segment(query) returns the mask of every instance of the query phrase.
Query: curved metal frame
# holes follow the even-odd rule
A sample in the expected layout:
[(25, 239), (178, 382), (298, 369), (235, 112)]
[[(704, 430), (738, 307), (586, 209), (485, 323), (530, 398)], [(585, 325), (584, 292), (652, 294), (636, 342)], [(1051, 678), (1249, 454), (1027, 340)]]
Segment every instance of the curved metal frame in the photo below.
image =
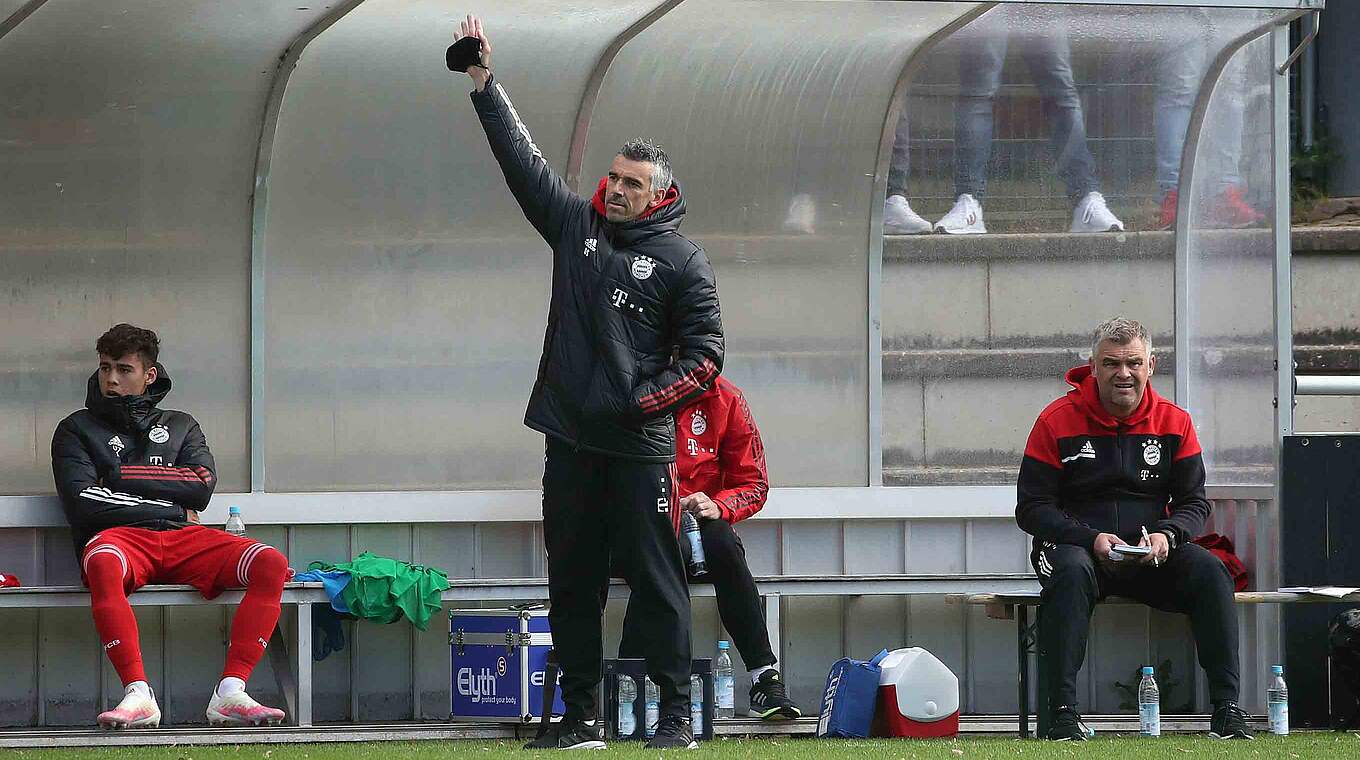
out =
[(997, 6), (999, 2), (985, 2), (928, 36), (907, 58), (895, 84), (886, 111), (873, 175), (868, 246), (868, 374), (868, 439), (867, 484), (871, 487), (883, 486), (882, 399), (883, 391), (881, 301), (883, 258), (883, 200), (886, 196), (887, 172), (895, 139), (895, 131), (906, 97), (906, 91), (916, 73), (923, 56), (944, 40)]
[(583, 162), (595, 105), (604, 80), (610, 67), (622, 48), (635, 37), (683, 2), (685, 0), (666, 0), (617, 35), (604, 50), (595, 64), (585, 85), (570, 140), (564, 180), (570, 189), (579, 194), (580, 172)]
[(250, 420), (248, 431), (250, 454), (250, 487), (252, 492), (263, 492), (265, 469), (263, 434), (265, 428), (264, 402), (265, 392), (265, 268), (267, 257), (265, 241), (269, 177), (273, 145), (286, 89), (298, 61), (309, 43), (361, 4), (365, 0), (344, 0), (296, 37), (283, 51), (272, 79), (262, 120), (257, 150), (251, 206), (250, 360), (251, 369)]
[[(1279, 16), (1239, 36), (1220, 50), (1206, 70), (1193, 106), (1182, 151), (1179, 186), (1188, 189), (1193, 188), (1195, 163), (1202, 131), (1213, 92), (1227, 64), (1243, 47), (1269, 33), (1275, 27), (1291, 22), (1308, 11), (1299, 11)], [(1188, 360), (1179, 364), (1175, 377), (1175, 403), (1187, 409), (1190, 405), (1189, 366), (1190, 349), (1188, 327), (1189, 319), (1189, 251), (1190, 215), (1193, 192), (1183, 192), (1178, 195), (1177, 222), (1175, 230), (1174, 313), (1175, 349), (1177, 355)]]
[(10, 14), (4, 21), (0, 22), (0, 39), (6, 35), (47, 2), (47, 0), (28, 0), (30, 1)]

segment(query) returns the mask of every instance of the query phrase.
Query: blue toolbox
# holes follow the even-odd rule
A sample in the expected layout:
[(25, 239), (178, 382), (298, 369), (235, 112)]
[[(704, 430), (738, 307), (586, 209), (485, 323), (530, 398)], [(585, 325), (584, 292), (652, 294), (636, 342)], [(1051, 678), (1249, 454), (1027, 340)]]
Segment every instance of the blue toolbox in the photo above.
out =
[[(507, 609), (473, 609), (451, 610), (449, 614), (449, 641), (451, 649), (451, 719), (529, 723), (540, 718), (547, 652), (553, 645), (546, 612), (541, 605)], [(554, 697), (553, 712), (559, 715), (565, 711), (559, 695)]]

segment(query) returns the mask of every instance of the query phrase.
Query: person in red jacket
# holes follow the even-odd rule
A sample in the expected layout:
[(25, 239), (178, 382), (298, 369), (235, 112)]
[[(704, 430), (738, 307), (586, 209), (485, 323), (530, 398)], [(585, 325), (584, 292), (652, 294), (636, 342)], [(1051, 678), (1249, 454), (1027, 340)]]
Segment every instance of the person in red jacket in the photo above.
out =
[[(745, 558), (743, 545), (732, 525), (758, 512), (765, 504), (769, 490), (763, 443), (743, 393), (735, 385), (720, 375), (712, 387), (680, 409), (676, 417), (677, 465), (681, 507), (697, 517), (708, 571), (702, 576), (690, 576), (689, 581), (714, 583), (720, 617), (748, 668), (751, 682), (749, 715), (769, 720), (791, 720), (802, 716), (798, 706), (788, 698), (768, 636), (758, 590)], [(640, 657), (646, 643), (631, 601), (625, 617), (620, 657)]]
[[(1042, 588), (1039, 641), (1052, 691), (1046, 696), (1054, 709), (1048, 739), (1081, 741), (1087, 736), (1076, 706), (1076, 677), (1085, 657), (1089, 622), (1095, 602), (1108, 595), (1128, 596), (1158, 609), (1188, 614), (1214, 709), (1210, 724), (1211, 738), (1252, 739), (1239, 705), (1238, 633), (1232, 581), (1221, 560), (1191, 540), (1200, 533), (1212, 508), (1205, 494), (1205, 467), (1194, 426), (1188, 412), (1159, 396), (1149, 383), (1156, 364), (1148, 331), (1136, 321), (1115, 317), (1095, 329), (1090, 364), (1072, 368), (1065, 377), (1073, 389), (1043, 410), (1030, 433), (1019, 473), (1016, 518), (1020, 528), (1034, 537), (1031, 559)], [(1142, 546), (1148, 553), (1120, 552), (1118, 546)]]
[(227, 588), (247, 589), (234, 617), (222, 677), (209, 699), (205, 717), (214, 725), (278, 724), (285, 712), (257, 703), (243, 688), (263, 653), (280, 613), (280, 599), (288, 568), (286, 558), (270, 545), (201, 525), (198, 512), (206, 507), (216, 485), (216, 466), (199, 424), (188, 413), (157, 408), (171, 389), (170, 378), (158, 360), (159, 340), (154, 331), (120, 323), (106, 332), (95, 343), (100, 365), (88, 381), (86, 407), (60, 421), (51, 442), (55, 485), (72, 532), (101, 645), (126, 689), (120, 704), (96, 717), (100, 726), (109, 730), (158, 727), (161, 715), (143, 666), (137, 623), (127, 596), (145, 584), (189, 584), (211, 599)]

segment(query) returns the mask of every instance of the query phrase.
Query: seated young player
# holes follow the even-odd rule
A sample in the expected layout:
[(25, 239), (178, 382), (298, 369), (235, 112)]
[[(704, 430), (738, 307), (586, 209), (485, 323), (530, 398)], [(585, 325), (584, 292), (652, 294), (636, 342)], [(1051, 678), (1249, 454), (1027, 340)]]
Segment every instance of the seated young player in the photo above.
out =
[[(801, 711), (787, 695), (768, 636), (759, 592), (745, 558), (743, 543), (732, 525), (760, 511), (769, 493), (763, 444), (748, 405), (740, 389), (720, 375), (711, 388), (680, 409), (676, 416), (677, 476), (681, 507), (697, 516), (708, 573), (689, 577), (689, 581), (714, 583), (721, 623), (731, 635), (751, 677), (749, 715), (767, 720), (791, 720), (801, 717)], [(639, 627), (639, 618), (630, 600), (626, 614), (619, 656), (641, 658), (646, 637)]]
[(284, 711), (260, 705), (244, 691), (245, 682), (262, 656), (280, 613), (280, 598), (288, 570), (286, 557), (270, 546), (199, 524), (198, 511), (207, 505), (216, 483), (214, 462), (198, 423), (187, 413), (157, 408), (172, 386), (164, 368), (158, 363), (159, 339), (153, 331), (119, 323), (97, 340), (98, 370), (89, 378), (85, 409), (74, 412), (57, 425), (52, 444), (54, 479), (75, 543), (101, 644), (126, 688), (125, 698), (113, 709), (100, 714), (96, 720), (105, 729), (150, 728), (159, 725), (161, 714), (143, 668), (137, 623), (126, 596), (145, 584), (189, 584), (211, 599), (227, 588), (247, 588), (233, 622), (225, 667), (220, 682), (210, 696), (205, 715), (213, 725), (275, 725), (284, 719)]

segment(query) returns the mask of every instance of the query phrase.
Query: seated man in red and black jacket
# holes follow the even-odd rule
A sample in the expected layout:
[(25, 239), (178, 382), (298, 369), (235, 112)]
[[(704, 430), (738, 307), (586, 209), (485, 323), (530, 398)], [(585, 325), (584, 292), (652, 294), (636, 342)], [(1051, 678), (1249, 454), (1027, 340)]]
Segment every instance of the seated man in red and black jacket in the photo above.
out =
[(126, 689), (120, 705), (97, 716), (99, 725), (108, 729), (157, 727), (161, 714), (143, 668), (137, 624), (126, 596), (138, 588), (152, 583), (193, 585), (208, 599), (228, 588), (247, 588), (233, 621), (225, 668), (205, 712), (210, 723), (222, 725), (275, 724), (284, 719), (283, 711), (261, 705), (244, 692), (244, 684), (261, 657), (279, 616), (281, 593), (288, 569), (284, 555), (268, 545), (199, 524), (198, 511), (206, 507), (216, 484), (214, 461), (198, 423), (187, 413), (156, 408), (170, 391), (170, 379), (158, 361), (159, 339), (153, 331), (119, 323), (98, 339), (99, 367), (89, 380), (85, 407), (59, 422), (52, 441), (53, 478), (74, 538), (84, 580), (91, 593), (91, 608), (100, 641)]
[[(1200, 533), (1212, 508), (1205, 495), (1205, 467), (1190, 414), (1158, 395), (1148, 383), (1156, 364), (1147, 330), (1137, 322), (1117, 317), (1100, 325), (1094, 333), (1090, 365), (1072, 368), (1066, 378), (1073, 389), (1043, 410), (1030, 433), (1018, 480), (1017, 523), (1035, 539), (1031, 558), (1043, 589), (1039, 644), (1047, 656), (1053, 721), (1047, 738), (1079, 741), (1087, 736), (1076, 707), (1076, 677), (1084, 659), (1093, 604), (1108, 594), (1134, 598), (1155, 608), (1188, 614), (1214, 707), (1210, 735), (1216, 738), (1253, 738), (1237, 703), (1239, 694), (1238, 634), (1231, 576), (1214, 554), (1191, 541)], [(1148, 547), (1146, 556), (1115, 551), (1118, 544)]]
[[(710, 389), (684, 406), (676, 415), (677, 463), (680, 507), (694, 514), (699, 523), (707, 572), (701, 576), (689, 575), (690, 582), (712, 582), (715, 588), (719, 614), (725, 629), (731, 634), (751, 678), (749, 715), (769, 720), (791, 720), (801, 717), (801, 711), (788, 697), (769, 638), (758, 589), (747, 563), (743, 545), (733, 526), (759, 511), (767, 500), (769, 488), (763, 442), (746, 400), (739, 388), (720, 375)], [(620, 657), (641, 658), (647, 636), (636, 607), (628, 604), (620, 647)]]

